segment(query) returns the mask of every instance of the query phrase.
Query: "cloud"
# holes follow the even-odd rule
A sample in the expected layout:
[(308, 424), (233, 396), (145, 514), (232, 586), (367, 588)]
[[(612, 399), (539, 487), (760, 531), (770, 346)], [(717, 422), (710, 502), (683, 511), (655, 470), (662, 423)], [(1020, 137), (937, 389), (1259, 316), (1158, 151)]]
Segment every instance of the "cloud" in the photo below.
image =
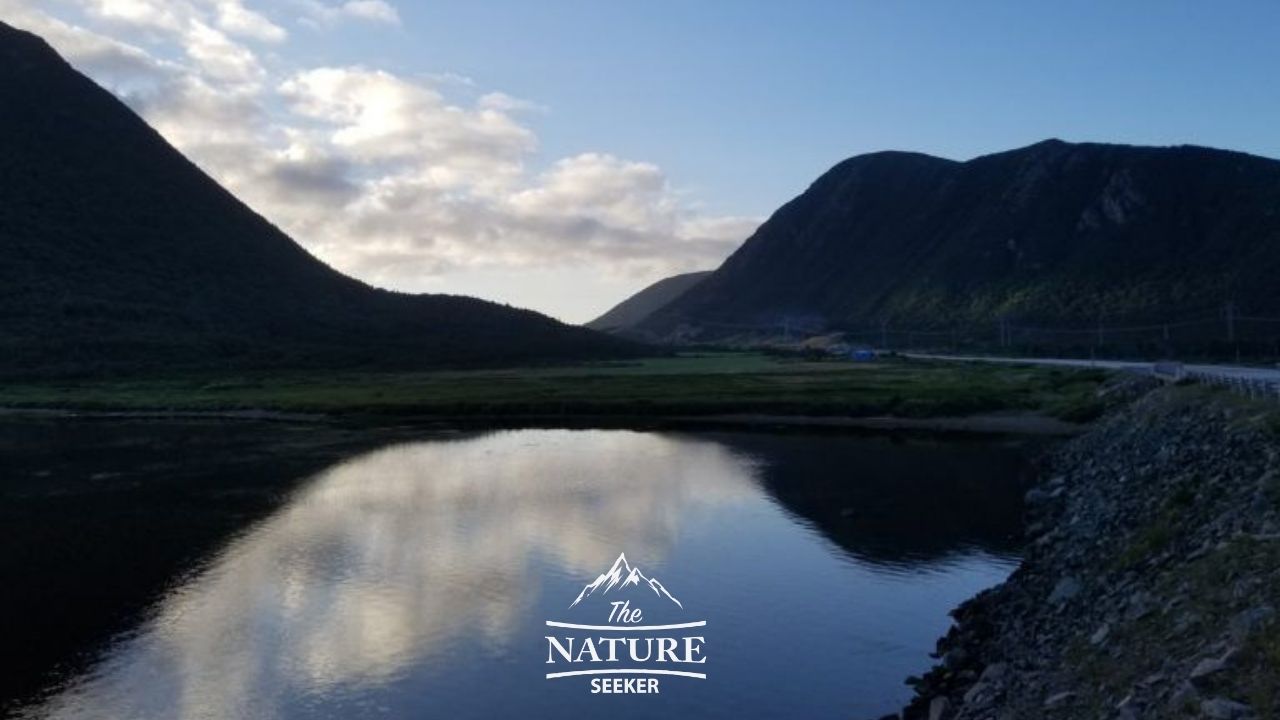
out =
[(162, 0), (83, 0), (79, 3), (90, 17), (106, 23), (128, 28), (146, 29), (166, 33), (177, 33), (182, 31), (192, 9), (188, 3)]
[(520, 159), (537, 146), (533, 134), (505, 113), (483, 107), (469, 109), (448, 103), (437, 90), (384, 72), (355, 68), (318, 68), (294, 75), (281, 84), (278, 91), (296, 115), (323, 123), (328, 130), (326, 141), (336, 150), (342, 150), (354, 160), (367, 163), (386, 161), (420, 165), (440, 177), (452, 176), (452, 183), (465, 183), (467, 167), (487, 173), (504, 171), (505, 164), (518, 167)]
[[(480, 108), (505, 112), (535, 111), (544, 112), (546, 108), (530, 101), (513, 97), (501, 92), (489, 92), (478, 98), (477, 104)], [(474, 85), (472, 81), (466, 78), (461, 78), (459, 82)]]
[(398, 26), (402, 23), (399, 14), (395, 7), (382, 0), (349, 0), (336, 4), (328, 4), (315, 0), (304, 0), (303, 6), (312, 24), (334, 25), (344, 21), (355, 20)]
[[(537, 567), (550, 562), (587, 579), (614, 560), (620, 546), (646, 566), (665, 557), (689, 524), (711, 512), (728, 513), (763, 496), (757, 462), (716, 442), (653, 434), (599, 432), (571, 437), (584, 452), (563, 452), (570, 430), (488, 434), (460, 440), (396, 444), (334, 464), (306, 482), (282, 509), (233, 540), (175, 592), (167, 594), (134, 633), (113, 646), (108, 660), (41, 702), (32, 712), (44, 718), (273, 717), (287, 715), (288, 699), (324, 696), (335, 689), (391, 681), (427, 657), (452, 658), (462, 632), (500, 648), (525, 642), (527, 629), (538, 624)], [(600, 452), (617, 459), (612, 470), (590, 484)], [(333, 572), (334, 558), (342, 558), (342, 573)]]
[[(5, 17), (46, 37), (74, 65), (118, 94), (173, 144), (251, 206), (331, 265), (375, 284), (410, 290), (430, 289), (451, 273), (579, 270), (605, 276), (651, 280), (670, 273), (714, 267), (756, 227), (756, 218), (709, 217), (674, 189), (660, 167), (597, 151), (558, 159), (539, 171), (529, 168), (539, 152), (537, 135), (521, 116), (538, 106), (498, 91), (482, 91), (448, 73), (410, 77), (364, 66), (297, 67), (286, 60), (289, 33), (243, 0), (66, 0), (55, 7), (80, 9), (81, 26), (30, 0), (0, 0)], [(399, 17), (383, 2), (358, 2), (324, 5), (306, 0), (313, 13), (344, 13), (368, 19)], [(264, 55), (254, 45), (269, 44), (276, 50)]]
[(258, 61), (257, 57), (249, 48), (234, 41), (224, 33), (200, 21), (191, 21), (185, 32), (182, 41), (187, 56), (199, 66), (204, 79), (219, 82), (255, 85), (265, 77), (265, 70)]
[(287, 32), (258, 12), (248, 9), (238, 0), (221, 0), (216, 2), (217, 26), (229, 34), (269, 43), (280, 43), (287, 39)]

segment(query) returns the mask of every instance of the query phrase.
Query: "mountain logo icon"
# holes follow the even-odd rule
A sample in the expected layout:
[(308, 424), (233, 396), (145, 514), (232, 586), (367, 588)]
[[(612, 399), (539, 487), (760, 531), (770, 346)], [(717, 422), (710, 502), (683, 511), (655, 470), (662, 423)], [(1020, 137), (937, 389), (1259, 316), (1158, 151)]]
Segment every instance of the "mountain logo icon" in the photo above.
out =
[(615, 589), (620, 591), (633, 587), (648, 587), (656, 596), (667, 599), (683, 610), (683, 605), (667, 590), (657, 578), (648, 577), (637, 567), (630, 566), (624, 553), (619, 555), (609, 570), (601, 574), (592, 582), (586, 585), (569, 607), (573, 608), (584, 600), (596, 594), (604, 595)]
[[(706, 620), (686, 620), (683, 604), (656, 578), (648, 576), (620, 553), (609, 569), (584, 586), (569, 608), (581, 605), (589, 609), (575, 611), (575, 621), (545, 620), (546, 660), (544, 664), (546, 680), (590, 676), (590, 693), (655, 694), (659, 692), (660, 679), (672, 677), (706, 680)], [(608, 624), (591, 624), (593, 613), (600, 613), (596, 619)], [(645, 608), (635, 607), (636, 603), (649, 605)], [(645, 602), (658, 598), (658, 603)]]

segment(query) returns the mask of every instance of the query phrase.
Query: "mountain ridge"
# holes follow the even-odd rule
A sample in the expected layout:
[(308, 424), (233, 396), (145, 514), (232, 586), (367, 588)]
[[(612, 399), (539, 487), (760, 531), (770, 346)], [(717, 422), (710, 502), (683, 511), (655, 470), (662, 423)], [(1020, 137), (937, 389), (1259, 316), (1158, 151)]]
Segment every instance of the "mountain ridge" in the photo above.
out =
[(618, 357), (639, 354), (637, 346), (526, 311), (462, 296), (405, 294), (375, 288), (326, 266), (200, 170), (115, 97), (76, 71), (39, 36), (0, 24), (0, 373), (24, 375), (117, 374), (160, 370), (274, 368), (373, 368), (390, 369)]
[(627, 330), (641, 322), (655, 311), (668, 304), (711, 274), (713, 271), (697, 271), (667, 277), (651, 284), (625, 299), (597, 318), (583, 325), (596, 330), (615, 332)]
[(1280, 291), (1270, 279), (1280, 268), (1280, 161), (1244, 153), (1193, 146), (1156, 147), (1050, 140), (961, 162), (903, 151), (874, 152), (841, 161), (778, 210), (711, 276), (637, 325), (638, 334), (660, 338), (715, 339), (717, 326), (776, 328), (783, 320), (824, 330), (855, 330), (893, 325), (923, 329), (977, 328), (990, 333), (1003, 318), (1075, 327), (1097, 324), (1100, 318), (1162, 318), (1166, 309), (1194, 306), (1220, 309), (1227, 301), (1260, 312), (1280, 313)]

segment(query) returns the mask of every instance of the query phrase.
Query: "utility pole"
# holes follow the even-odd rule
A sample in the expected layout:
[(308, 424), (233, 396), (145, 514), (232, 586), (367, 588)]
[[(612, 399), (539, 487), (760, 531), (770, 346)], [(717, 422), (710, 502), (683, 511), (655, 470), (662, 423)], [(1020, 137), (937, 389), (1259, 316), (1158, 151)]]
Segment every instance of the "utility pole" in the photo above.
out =
[(881, 325), (881, 345), (882, 349), (888, 349), (887, 332), (887, 326), (888, 322), (887, 318), (882, 318)]
[(1236, 338), (1235, 331), (1235, 308), (1234, 301), (1228, 301), (1225, 307), (1228, 341), (1234, 343)]

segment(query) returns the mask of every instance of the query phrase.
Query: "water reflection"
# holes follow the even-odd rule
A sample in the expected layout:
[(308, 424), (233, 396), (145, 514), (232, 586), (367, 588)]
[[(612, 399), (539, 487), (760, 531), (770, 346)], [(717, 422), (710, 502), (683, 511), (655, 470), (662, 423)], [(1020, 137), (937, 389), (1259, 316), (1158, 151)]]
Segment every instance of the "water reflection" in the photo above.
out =
[(816, 527), (858, 560), (890, 568), (900, 566), (910, 570), (976, 549), (999, 556), (1016, 556), (1021, 536), (1022, 491), (1029, 481), (1029, 470), (1020, 441), (1004, 440), (959, 441), (891, 436), (867, 436), (855, 441), (816, 443), (814, 438), (800, 435), (772, 435), (728, 434), (718, 439), (738, 452), (762, 458), (761, 481), (785, 508)]
[(164, 600), (157, 616), (89, 678), (46, 707), (51, 717), (267, 717), (290, 695), (320, 692), (337, 684), (383, 682), (405, 665), (444, 651), (457, 632), (479, 632), (489, 643), (506, 644), (539, 579), (530, 573), (532, 553), (547, 555), (572, 575), (589, 575), (611, 562), (621, 546), (638, 558), (664, 557), (692, 505), (737, 503), (753, 492), (751, 462), (715, 443), (680, 441), (649, 433), (548, 431), (495, 433), (478, 439), (400, 444), (355, 458), (322, 473), (281, 512), (232, 544), (208, 571)]
[[(837, 440), (728, 436), (702, 438), (616, 431), (510, 431), (459, 439), (401, 443), (349, 459), (321, 472), (275, 514), (230, 543), (206, 569), (168, 594), (138, 631), (112, 648), (98, 666), (27, 715), (56, 718), (230, 718), (398, 716), (397, 711), (483, 718), (524, 697), (524, 707), (572, 713), (590, 697), (531, 681), (541, 669), (522, 665), (548, 607), (559, 607), (567, 589), (607, 567), (621, 550), (648, 569), (685, 559), (662, 577), (731, 632), (780, 607), (790, 614), (804, 609), (791, 593), (806, 589), (817, 636), (852, 624), (870, 663), (910, 646), (895, 628), (878, 637), (848, 606), (833, 607), (843, 593), (871, 608), (911, 586), (891, 579), (869, 588), (864, 567), (857, 587), (843, 571), (828, 537), (865, 560), (964, 576), (948, 585), (955, 600), (998, 577), (1009, 565), (981, 553), (1008, 550), (1009, 517), (909, 524), (915, 531), (894, 533), (930, 477), (938, 487), (953, 487), (937, 470), (956, 471), (954, 456), (938, 456), (939, 467), (918, 471), (920, 447), (898, 457), (892, 447), (856, 443), (864, 462), (857, 462)], [(776, 656), (791, 629), (781, 624), (765, 638), (719, 653), (720, 668), (746, 667)], [(719, 708), (726, 717), (765, 711), (760, 700), (741, 704), (732, 687), (710, 684), (688, 709)], [(827, 678), (810, 686), (825, 706), (858, 707), (859, 698), (841, 698)], [(842, 657), (815, 658), (813, 665), (843, 675), (848, 644), (826, 650)], [(515, 665), (514, 679), (476, 694), (476, 677), (492, 678)], [(770, 592), (768, 578), (792, 578), (785, 589)], [(941, 610), (926, 603), (920, 609), (943, 623)], [(912, 647), (903, 659), (921, 658), (928, 647)], [(732, 684), (754, 682), (743, 668)], [(805, 531), (794, 522), (798, 516), (821, 534)], [(655, 706), (618, 712), (645, 714)]]

